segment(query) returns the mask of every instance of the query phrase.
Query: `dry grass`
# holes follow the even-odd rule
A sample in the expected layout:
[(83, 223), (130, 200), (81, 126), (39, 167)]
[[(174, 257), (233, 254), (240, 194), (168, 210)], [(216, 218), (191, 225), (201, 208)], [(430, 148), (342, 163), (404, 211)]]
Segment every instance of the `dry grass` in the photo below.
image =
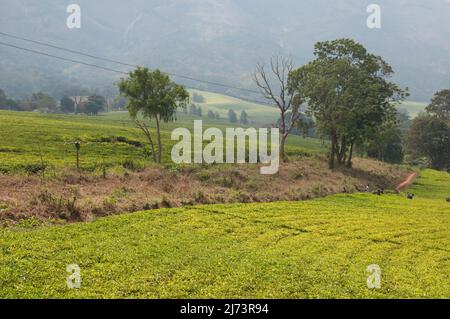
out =
[(173, 170), (161, 168), (149, 168), (139, 172), (128, 171), (119, 173), (108, 172), (105, 176), (97, 176), (90, 173), (79, 173), (75, 171), (66, 171), (61, 176), (43, 179), (36, 176), (2, 175), (0, 179), (0, 220), (8, 224), (31, 219), (41, 222), (57, 223), (58, 222), (89, 221), (101, 216), (167, 207), (178, 207), (198, 204), (268, 202), (283, 200), (305, 200), (342, 192), (344, 187), (349, 192), (362, 191), (368, 183), (373, 187), (392, 189), (407, 175), (404, 170), (385, 164), (369, 160), (357, 159), (353, 169), (340, 169), (333, 171), (327, 169), (325, 160), (317, 156), (310, 158), (299, 158), (285, 164), (277, 175), (269, 176), (260, 175), (257, 167), (253, 165), (235, 165), (189, 166)]

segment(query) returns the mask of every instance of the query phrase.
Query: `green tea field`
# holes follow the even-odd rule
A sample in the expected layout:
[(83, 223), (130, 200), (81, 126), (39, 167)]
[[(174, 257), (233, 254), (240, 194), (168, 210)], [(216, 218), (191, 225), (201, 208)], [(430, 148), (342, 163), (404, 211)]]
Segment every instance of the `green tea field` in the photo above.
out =
[[(370, 194), (337, 195), (311, 201), (224, 205), (211, 205), (159, 210), (102, 218), (94, 222), (34, 228), (7, 228), (0, 231), (0, 298), (116, 298), (314, 298), (450, 298), (450, 206), (444, 199), (449, 196), (450, 174), (425, 170), (412, 188), (417, 196), (414, 200), (407, 200), (403, 194), (378, 196)], [(366, 283), (368, 275), (367, 267), (374, 264), (381, 268), (381, 289), (369, 289)], [(81, 285), (79, 289), (69, 289), (65, 280), (71, 275), (65, 269), (71, 263), (80, 267)]]
[[(0, 172), (30, 171), (43, 164), (51, 168), (74, 167), (76, 155), (74, 141), (81, 141), (81, 168), (92, 171), (105, 166), (109, 168), (131, 162), (138, 166), (150, 165), (151, 161), (145, 155), (148, 148), (144, 134), (136, 128), (126, 112), (109, 113), (104, 115), (96, 116), (43, 114), (35, 113), (0, 111)], [(217, 127), (223, 130), (233, 125), (224, 121), (213, 121), (203, 118), (186, 115), (180, 115), (180, 120), (173, 122), (165, 123), (162, 128), (162, 138), (165, 145), (163, 156), (165, 163), (169, 163), (171, 147), (178, 141), (171, 141), (171, 131), (178, 127), (186, 127), (192, 130), (194, 120), (204, 120), (204, 128), (212, 126)], [(293, 136), (288, 140), (287, 152), (292, 154), (321, 153), (325, 152), (325, 146), (320, 140), (316, 139)]]

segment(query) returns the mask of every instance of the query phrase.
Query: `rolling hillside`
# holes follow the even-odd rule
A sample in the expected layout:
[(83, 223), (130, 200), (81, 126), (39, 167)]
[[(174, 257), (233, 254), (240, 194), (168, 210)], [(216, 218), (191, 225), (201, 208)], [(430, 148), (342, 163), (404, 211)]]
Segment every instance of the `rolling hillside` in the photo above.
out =
[(223, 119), (228, 119), (228, 110), (232, 110), (236, 112), (239, 118), (241, 111), (246, 111), (249, 115), (249, 121), (253, 121), (259, 124), (269, 124), (276, 123), (279, 117), (279, 111), (276, 107), (269, 105), (250, 102), (244, 100), (221, 94), (204, 91), (194, 90), (189, 90), (202, 96), (205, 100), (201, 103), (195, 103), (201, 106), (205, 115), (209, 109), (214, 112), (218, 112)]
[[(46, 114), (6, 111), (0, 110), (0, 120), (2, 124), (0, 128), (0, 171), (4, 172), (25, 170), (41, 164), (42, 161), (51, 166), (61, 168), (66, 165), (73, 166), (76, 151), (72, 143), (78, 140), (82, 142), (81, 159), (82, 169), (93, 170), (102, 166), (110, 167), (122, 164), (127, 159), (135, 161), (139, 166), (149, 162), (145, 157), (146, 140), (142, 132), (135, 127), (127, 112), (110, 113), (98, 116)], [(233, 125), (224, 120), (210, 120), (206, 117), (187, 116), (180, 113), (178, 121), (166, 123), (162, 126), (162, 137), (166, 145), (163, 156), (165, 163), (169, 163), (171, 147), (177, 142), (171, 140), (171, 133), (173, 129), (180, 127), (193, 128), (193, 121), (203, 119), (205, 128), (212, 126), (224, 129)], [(235, 99), (213, 94), (206, 94), (207, 101), (214, 101), (205, 106), (204, 113), (210, 107), (224, 112), (231, 107), (238, 109), (240, 105), (251, 106), (250, 119), (254, 117), (262, 121), (271, 119), (271, 110), (268, 106), (252, 104), (248, 104)], [(318, 139), (306, 138), (292, 135), (288, 142), (287, 152), (291, 154), (305, 154), (324, 153), (326, 148), (324, 143)], [(122, 142), (113, 142), (116, 137), (121, 137), (126, 140)]]
[[(450, 182), (450, 174), (423, 171), (421, 177), (413, 188), (419, 195), (413, 202), (400, 195), (377, 196), (368, 194), (338, 195), (312, 201), (262, 204), (201, 206), (153, 211), (103, 218), (91, 223), (83, 223), (56, 227), (1, 229), (0, 253), (0, 298), (303, 298), (450, 298), (447, 282), (449, 277), (448, 257), (450, 244), (449, 205), (445, 200)], [(378, 264), (382, 272), (381, 289), (367, 289), (367, 265)], [(81, 270), (81, 289), (68, 289), (66, 283), (68, 264), (77, 264)]]

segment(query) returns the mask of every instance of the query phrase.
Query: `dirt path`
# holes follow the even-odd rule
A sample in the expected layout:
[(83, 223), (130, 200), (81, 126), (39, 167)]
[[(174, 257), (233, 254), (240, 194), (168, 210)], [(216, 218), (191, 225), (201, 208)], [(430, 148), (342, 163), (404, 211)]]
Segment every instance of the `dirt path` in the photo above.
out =
[(404, 189), (410, 186), (414, 181), (417, 176), (417, 173), (410, 173), (405, 180), (396, 187), (396, 190), (399, 191)]

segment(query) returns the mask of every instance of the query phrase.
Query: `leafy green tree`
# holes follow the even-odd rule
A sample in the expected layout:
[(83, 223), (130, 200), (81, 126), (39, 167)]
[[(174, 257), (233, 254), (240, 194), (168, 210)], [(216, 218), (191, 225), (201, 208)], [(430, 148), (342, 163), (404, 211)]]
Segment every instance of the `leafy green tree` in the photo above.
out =
[(315, 124), (313, 118), (307, 115), (302, 113), (296, 123), (297, 134), (302, 136), (305, 137), (314, 137), (315, 135)]
[(11, 99), (8, 98), (5, 92), (1, 89), (0, 90), (0, 109), (14, 110), (18, 110), (18, 104), (15, 100)]
[(200, 94), (194, 92), (192, 95), (192, 98), (193, 102), (198, 103), (204, 103), (205, 101), (204, 97)]
[(5, 108), (9, 110), (19, 110), (19, 103), (16, 101), (12, 99), (7, 99), (5, 105), (6, 103)]
[(243, 110), (240, 115), (240, 123), (243, 125), (247, 125), (249, 124), (248, 115), (246, 111), (244, 110)]
[(209, 119), (215, 119), (215, 115), (213, 111), (209, 110), (207, 114)]
[(409, 115), (407, 112), (400, 110), (399, 110), (397, 114), (397, 120), (399, 124), (400, 132), (401, 130), (402, 135), (405, 135), (407, 130), (409, 127), (411, 123), (411, 120)]
[(198, 110), (196, 105), (195, 104), (191, 104), (189, 107), (190, 111), (189, 113), (193, 115), (198, 115)]
[(103, 96), (97, 95), (91, 95), (93, 96), (89, 96), (88, 100), (84, 106), (84, 110), (83, 108), (84, 113), (93, 115), (97, 115), (100, 111), (104, 110), (106, 105), (106, 100)]
[(371, 54), (360, 44), (350, 39), (339, 39), (332, 41), (320, 42), (315, 45), (315, 60), (300, 68), (290, 73), (288, 86), (290, 92), (295, 92), (309, 103), (307, 113), (315, 118), (321, 136), (330, 139), (329, 167), (334, 169), (336, 160), (339, 165), (344, 164), (351, 167), (355, 143), (361, 143), (373, 135), (373, 129), (390, 120), (395, 116), (394, 108), (396, 103), (403, 99), (408, 94), (386, 79), (393, 74), (393, 70), (381, 57)]
[(399, 122), (397, 119), (392, 118), (391, 120), (383, 122), (381, 125), (373, 129), (373, 135), (368, 138), (366, 143), (367, 155), (380, 161), (391, 163), (401, 163), (404, 157), (403, 140)]
[(2, 109), (7, 107), (6, 103), (7, 99), (6, 93), (1, 89), (0, 90), (0, 109)]
[[(169, 77), (158, 70), (151, 71), (147, 68), (140, 67), (129, 74), (127, 78), (121, 79), (118, 85), (120, 91), (123, 96), (127, 98), (127, 108), (131, 117), (135, 122), (138, 128), (142, 130), (146, 136), (151, 147), (153, 159), (156, 162), (161, 163), (162, 155), (162, 147), (160, 125), (161, 121), (166, 122), (175, 120), (176, 112), (178, 107), (186, 107), (189, 101), (189, 94), (185, 88), (172, 82)], [(155, 152), (155, 146), (148, 126), (145, 121), (156, 121), (156, 128), (158, 149), (158, 153)]]
[(66, 96), (64, 96), (61, 100), (60, 102), (61, 106), (61, 111), (64, 113), (74, 113), (75, 111), (75, 105), (74, 101), (70, 98)]
[(446, 120), (450, 119), (450, 89), (446, 89), (448, 90), (443, 90), (436, 93), (432, 99), (431, 103), (427, 106), (426, 111), (430, 114), (436, 116), (441, 119)]
[(39, 93), (33, 93), (31, 99), (31, 104), (33, 109), (37, 109), (43, 111), (47, 111), (54, 112), (57, 110), (57, 106), (56, 102), (53, 97), (47, 94), (42, 92), (37, 92)]
[(237, 115), (234, 111), (230, 109), (228, 112), (228, 118), (230, 123), (237, 123), (238, 119), (237, 120)]
[(422, 157), (426, 157), (429, 161), (432, 168), (437, 169), (441, 169), (450, 168), (450, 129), (447, 123), (438, 117), (427, 114), (421, 114), (413, 120), (406, 137), (406, 144), (408, 152), (416, 159)]
[(112, 109), (115, 110), (121, 110), (125, 109), (126, 105), (126, 99), (120, 96), (118, 96), (113, 100), (112, 105)]

